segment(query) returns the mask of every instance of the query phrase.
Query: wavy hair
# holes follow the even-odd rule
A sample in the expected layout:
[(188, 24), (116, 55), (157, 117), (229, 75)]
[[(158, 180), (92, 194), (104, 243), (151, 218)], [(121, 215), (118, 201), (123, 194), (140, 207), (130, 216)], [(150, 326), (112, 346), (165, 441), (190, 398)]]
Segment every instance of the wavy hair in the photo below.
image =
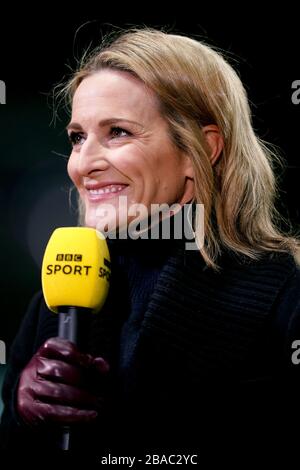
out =
[[(252, 126), (251, 113), (245, 88), (237, 74), (220, 52), (201, 42), (185, 36), (170, 34), (151, 28), (133, 29), (119, 33), (116, 37), (104, 40), (102, 45), (91, 53), (84, 56), (78, 68), (60, 92), (67, 100), (70, 106), (75, 90), (85, 78), (107, 68), (129, 72), (140, 80), (155, 93), (158, 98), (161, 113), (169, 125), (169, 130), (173, 143), (191, 157), (195, 176), (195, 202), (205, 205), (205, 242), (200, 251), (207, 265), (217, 269), (217, 258), (224, 248), (257, 260), (263, 253), (273, 251), (291, 252), (295, 257), (299, 250), (299, 242), (296, 238), (283, 233), (278, 227), (281, 219), (275, 207), (275, 199), (277, 188), (272, 164), (277, 160), (276, 154), (268, 148), (266, 144), (256, 136)], [(210, 124), (217, 124), (224, 141), (224, 147), (218, 162), (212, 167), (209, 157), (209, 150), (202, 127)], [(199, 222), (196, 218), (194, 229), (197, 242), (200, 232)]]

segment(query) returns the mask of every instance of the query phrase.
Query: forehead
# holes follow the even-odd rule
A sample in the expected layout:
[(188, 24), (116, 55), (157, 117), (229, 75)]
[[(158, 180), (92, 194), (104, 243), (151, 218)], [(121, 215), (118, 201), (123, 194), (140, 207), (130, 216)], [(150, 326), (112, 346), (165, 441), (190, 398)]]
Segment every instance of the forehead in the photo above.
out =
[(86, 114), (87, 109), (98, 114), (109, 113), (109, 114), (122, 113), (119, 117), (123, 117), (123, 114), (139, 116), (141, 118), (152, 118), (154, 114), (159, 112), (158, 100), (153, 92), (140, 80), (127, 72), (106, 69), (89, 76), (82, 81), (76, 90), (73, 99), (72, 110), (72, 114), (81, 113), (81, 111)]

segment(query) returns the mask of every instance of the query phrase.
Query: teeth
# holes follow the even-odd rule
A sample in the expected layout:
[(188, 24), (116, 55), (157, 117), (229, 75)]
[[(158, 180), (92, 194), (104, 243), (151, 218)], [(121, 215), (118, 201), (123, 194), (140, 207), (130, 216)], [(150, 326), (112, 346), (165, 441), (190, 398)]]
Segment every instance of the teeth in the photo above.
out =
[(113, 193), (121, 191), (124, 187), (125, 186), (118, 186), (112, 185), (107, 187), (98, 189), (93, 189), (89, 190), (90, 194), (93, 195), (97, 195)]

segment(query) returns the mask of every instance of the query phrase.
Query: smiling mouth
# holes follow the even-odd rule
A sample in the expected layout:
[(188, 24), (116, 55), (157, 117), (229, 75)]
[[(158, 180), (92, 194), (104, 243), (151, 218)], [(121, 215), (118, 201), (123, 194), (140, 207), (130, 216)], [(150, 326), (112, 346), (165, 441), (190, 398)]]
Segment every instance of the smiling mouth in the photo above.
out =
[(111, 184), (97, 189), (87, 189), (87, 192), (89, 200), (93, 201), (97, 201), (110, 198), (115, 196), (121, 193), (124, 189), (128, 187), (128, 185), (118, 184)]

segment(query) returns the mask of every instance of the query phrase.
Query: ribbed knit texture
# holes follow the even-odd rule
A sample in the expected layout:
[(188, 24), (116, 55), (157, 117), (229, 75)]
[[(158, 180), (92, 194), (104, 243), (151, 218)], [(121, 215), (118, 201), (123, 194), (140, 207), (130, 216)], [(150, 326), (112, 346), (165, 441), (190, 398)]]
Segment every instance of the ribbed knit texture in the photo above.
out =
[(185, 258), (181, 247), (179, 255), (170, 258), (162, 271), (147, 309), (142, 326), (143, 336), (153, 338), (184, 354), (187, 368), (194, 373), (201, 370), (218, 369), (227, 373), (237, 368), (244, 361), (249, 360), (261, 340), (267, 342), (271, 333), (270, 328), (273, 321), (272, 314), (272, 307), (279, 292), (295, 268), (293, 259), (285, 255), (279, 255), (253, 263), (242, 262), (229, 256), (223, 257), (222, 272), (216, 273), (204, 267), (198, 252), (185, 252)]

